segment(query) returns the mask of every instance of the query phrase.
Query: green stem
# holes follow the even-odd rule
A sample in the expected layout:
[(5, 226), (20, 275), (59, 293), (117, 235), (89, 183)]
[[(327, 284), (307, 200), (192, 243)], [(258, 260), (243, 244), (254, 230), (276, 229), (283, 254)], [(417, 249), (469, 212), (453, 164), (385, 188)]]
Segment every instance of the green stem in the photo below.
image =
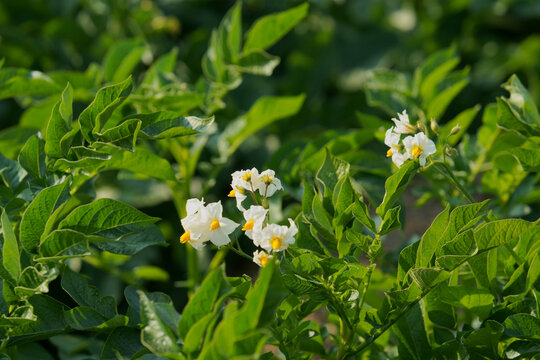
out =
[[(442, 175), (447, 177), (451, 181), (470, 203), (474, 203), (475, 201), (465, 188), (460, 184), (446, 164), (438, 162), (436, 162), (435, 164), (434, 162), (435, 167)], [(442, 168), (443, 170), (440, 169)]]
[(232, 250), (232, 251), (241, 256), (245, 258), (250, 260), (251, 262), (253, 259), (253, 258), (241, 250), (236, 249), (233, 245), (232, 247), (231, 244), (227, 244), (229, 245), (226, 245), (228, 249)]

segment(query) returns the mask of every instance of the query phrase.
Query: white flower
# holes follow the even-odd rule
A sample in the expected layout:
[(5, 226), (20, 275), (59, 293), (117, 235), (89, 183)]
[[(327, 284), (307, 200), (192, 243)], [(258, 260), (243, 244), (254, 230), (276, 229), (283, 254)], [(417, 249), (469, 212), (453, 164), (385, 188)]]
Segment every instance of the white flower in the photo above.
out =
[(420, 132), (415, 135), (406, 137), (403, 141), (406, 151), (408, 158), (413, 159), (417, 159), (418, 157), (421, 166), (424, 166), (426, 162), (426, 158), (436, 152), (436, 148), (435, 143), (426, 136), (423, 132)]
[(243, 199), (244, 201), (247, 196), (246, 193), (254, 190), (253, 184), (253, 180), (259, 176), (258, 170), (255, 167), (250, 170), (245, 170), (235, 171), (232, 175), (232, 180), (231, 185), (232, 189), (228, 195), (228, 197), (236, 197), (237, 208), (242, 212), (247, 210), (242, 206)]
[(289, 219), (290, 227), (274, 224), (269, 224), (259, 232), (254, 233), (254, 243), (269, 252), (272, 251), (281, 251), (286, 249), (290, 244), (294, 244), (295, 241), (294, 236), (297, 234), (298, 230), (293, 220)]
[(268, 212), (268, 210), (261, 206), (252, 205), (248, 210), (243, 213), (244, 219), (245, 217), (246, 222), (242, 228), (242, 229), (249, 238), (253, 240), (253, 232), (257, 232), (261, 231), (265, 219)]
[(403, 147), (400, 143), (400, 134), (394, 133), (394, 127), (392, 127), (386, 131), (384, 143), (391, 148), (387, 152), (387, 157), (392, 157), (392, 160), (397, 167), (400, 168), (404, 161), (408, 160), (408, 155), (403, 153), (402, 154)]
[(265, 267), (268, 262), (273, 258), (273, 255), (269, 254), (264, 251), (255, 251), (253, 254), (253, 261), (258, 265), (261, 267)]
[(221, 202), (211, 203), (204, 207), (202, 201), (197, 204), (195, 201), (188, 202), (187, 209), (188, 215), (180, 221), (186, 232), (180, 238), (180, 242), (183, 243), (189, 242), (194, 248), (199, 249), (203, 247), (205, 242), (209, 241), (218, 246), (228, 244), (230, 240), (228, 235), (235, 230), (238, 224), (231, 220), (222, 216), (222, 207)]
[(392, 120), (395, 124), (395, 132), (401, 134), (415, 133), (416, 132), (416, 128), (410, 124), (409, 118), (406, 112), (406, 110), (403, 110), (402, 114), (398, 113), (399, 120), (395, 118), (392, 118)]
[(282, 190), (283, 188), (279, 179), (275, 177), (275, 172), (270, 169), (264, 171), (258, 176), (253, 178), (253, 185), (255, 189), (259, 191), (260, 194), (265, 197), (269, 197), (273, 195), (277, 190)]

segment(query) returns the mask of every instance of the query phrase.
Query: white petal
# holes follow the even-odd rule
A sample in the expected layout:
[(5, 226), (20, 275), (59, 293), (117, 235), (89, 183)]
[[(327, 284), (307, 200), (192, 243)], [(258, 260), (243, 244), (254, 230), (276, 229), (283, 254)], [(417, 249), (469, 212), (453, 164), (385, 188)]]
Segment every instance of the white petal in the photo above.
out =
[(230, 239), (228, 235), (221, 228), (212, 231), (210, 236), (210, 240), (214, 245), (219, 246), (225, 245), (229, 243), (230, 243)]

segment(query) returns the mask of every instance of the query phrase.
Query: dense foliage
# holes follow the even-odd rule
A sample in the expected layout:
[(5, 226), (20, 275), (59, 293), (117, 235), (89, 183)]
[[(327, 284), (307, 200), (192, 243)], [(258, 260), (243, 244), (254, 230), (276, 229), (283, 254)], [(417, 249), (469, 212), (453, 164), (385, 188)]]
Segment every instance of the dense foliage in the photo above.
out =
[(535, 26), (540, 17), (538, 4), (527, 1), (488, 1), (406, 2), (379, 1), (294, 3), (251, 1), (232, 3), (157, 1), (10, 1), (0, 4), (0, 287), (0, 359), (388, 359), (540, 359), (540, 186), (540, 140), (539, 35)]

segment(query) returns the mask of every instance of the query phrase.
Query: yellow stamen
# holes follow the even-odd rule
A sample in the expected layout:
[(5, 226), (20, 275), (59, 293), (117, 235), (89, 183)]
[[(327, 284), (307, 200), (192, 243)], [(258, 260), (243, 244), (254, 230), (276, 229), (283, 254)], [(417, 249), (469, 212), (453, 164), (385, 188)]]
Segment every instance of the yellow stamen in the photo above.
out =
[(393, 154), (391, 150), (392, 149), (388, 149), (386, 156), (389, 157), (391, 157)]
[(281, 247), (282, 243), (282, 239), (280, 237), (274, 236), (272, 239), (271, 243), (272, 247), (273, 250), (277, 250)]
[(260, 262), (262, 267), (265, 267), (269, 261), (269, 258), (264, 254), (262, 254), (259, 259)]
[(411, 154), (412, 152), (413, 157), (417, 158), (421, 155), (422, 151), (422, 148), (416, 145), (414, 145)]
[(247, 172), (243, 175), (242, 174), (242, 179), (247, 182), (249, 182), (250, 181), (252, 176), (250, 172), (249, 171)]
[(190, 237), (190, 233), (191, 232), (187, 231), (185, 233), (181, 235), (180, 239), (180, 243), (183, 244), (187, 243), (191, 239)]
[(243, 230), (241, 231), (252, 230), (254, 225), (254, 220), (249, 220), (251, 221), (246, 222), (242, 229)]
[(244, 194), (246, 193), (246, 189), (240, 187), (236, 187), (235, 193), (235, 195), (237, 190), (240, 194)]
[(263, 182), (267, 185), (271, 184), (273, 181), (272, 177), (266, 174), (262, 176), (262, 178)]
[(220, 226), (220, 222), (216, 219), (212, 221), (210, 227), (211, 230), (215, 230), (219, 228)]
[(230, 191), (228, 195), (228, 197), (236, 197), (236, 193), (234, 189)]

